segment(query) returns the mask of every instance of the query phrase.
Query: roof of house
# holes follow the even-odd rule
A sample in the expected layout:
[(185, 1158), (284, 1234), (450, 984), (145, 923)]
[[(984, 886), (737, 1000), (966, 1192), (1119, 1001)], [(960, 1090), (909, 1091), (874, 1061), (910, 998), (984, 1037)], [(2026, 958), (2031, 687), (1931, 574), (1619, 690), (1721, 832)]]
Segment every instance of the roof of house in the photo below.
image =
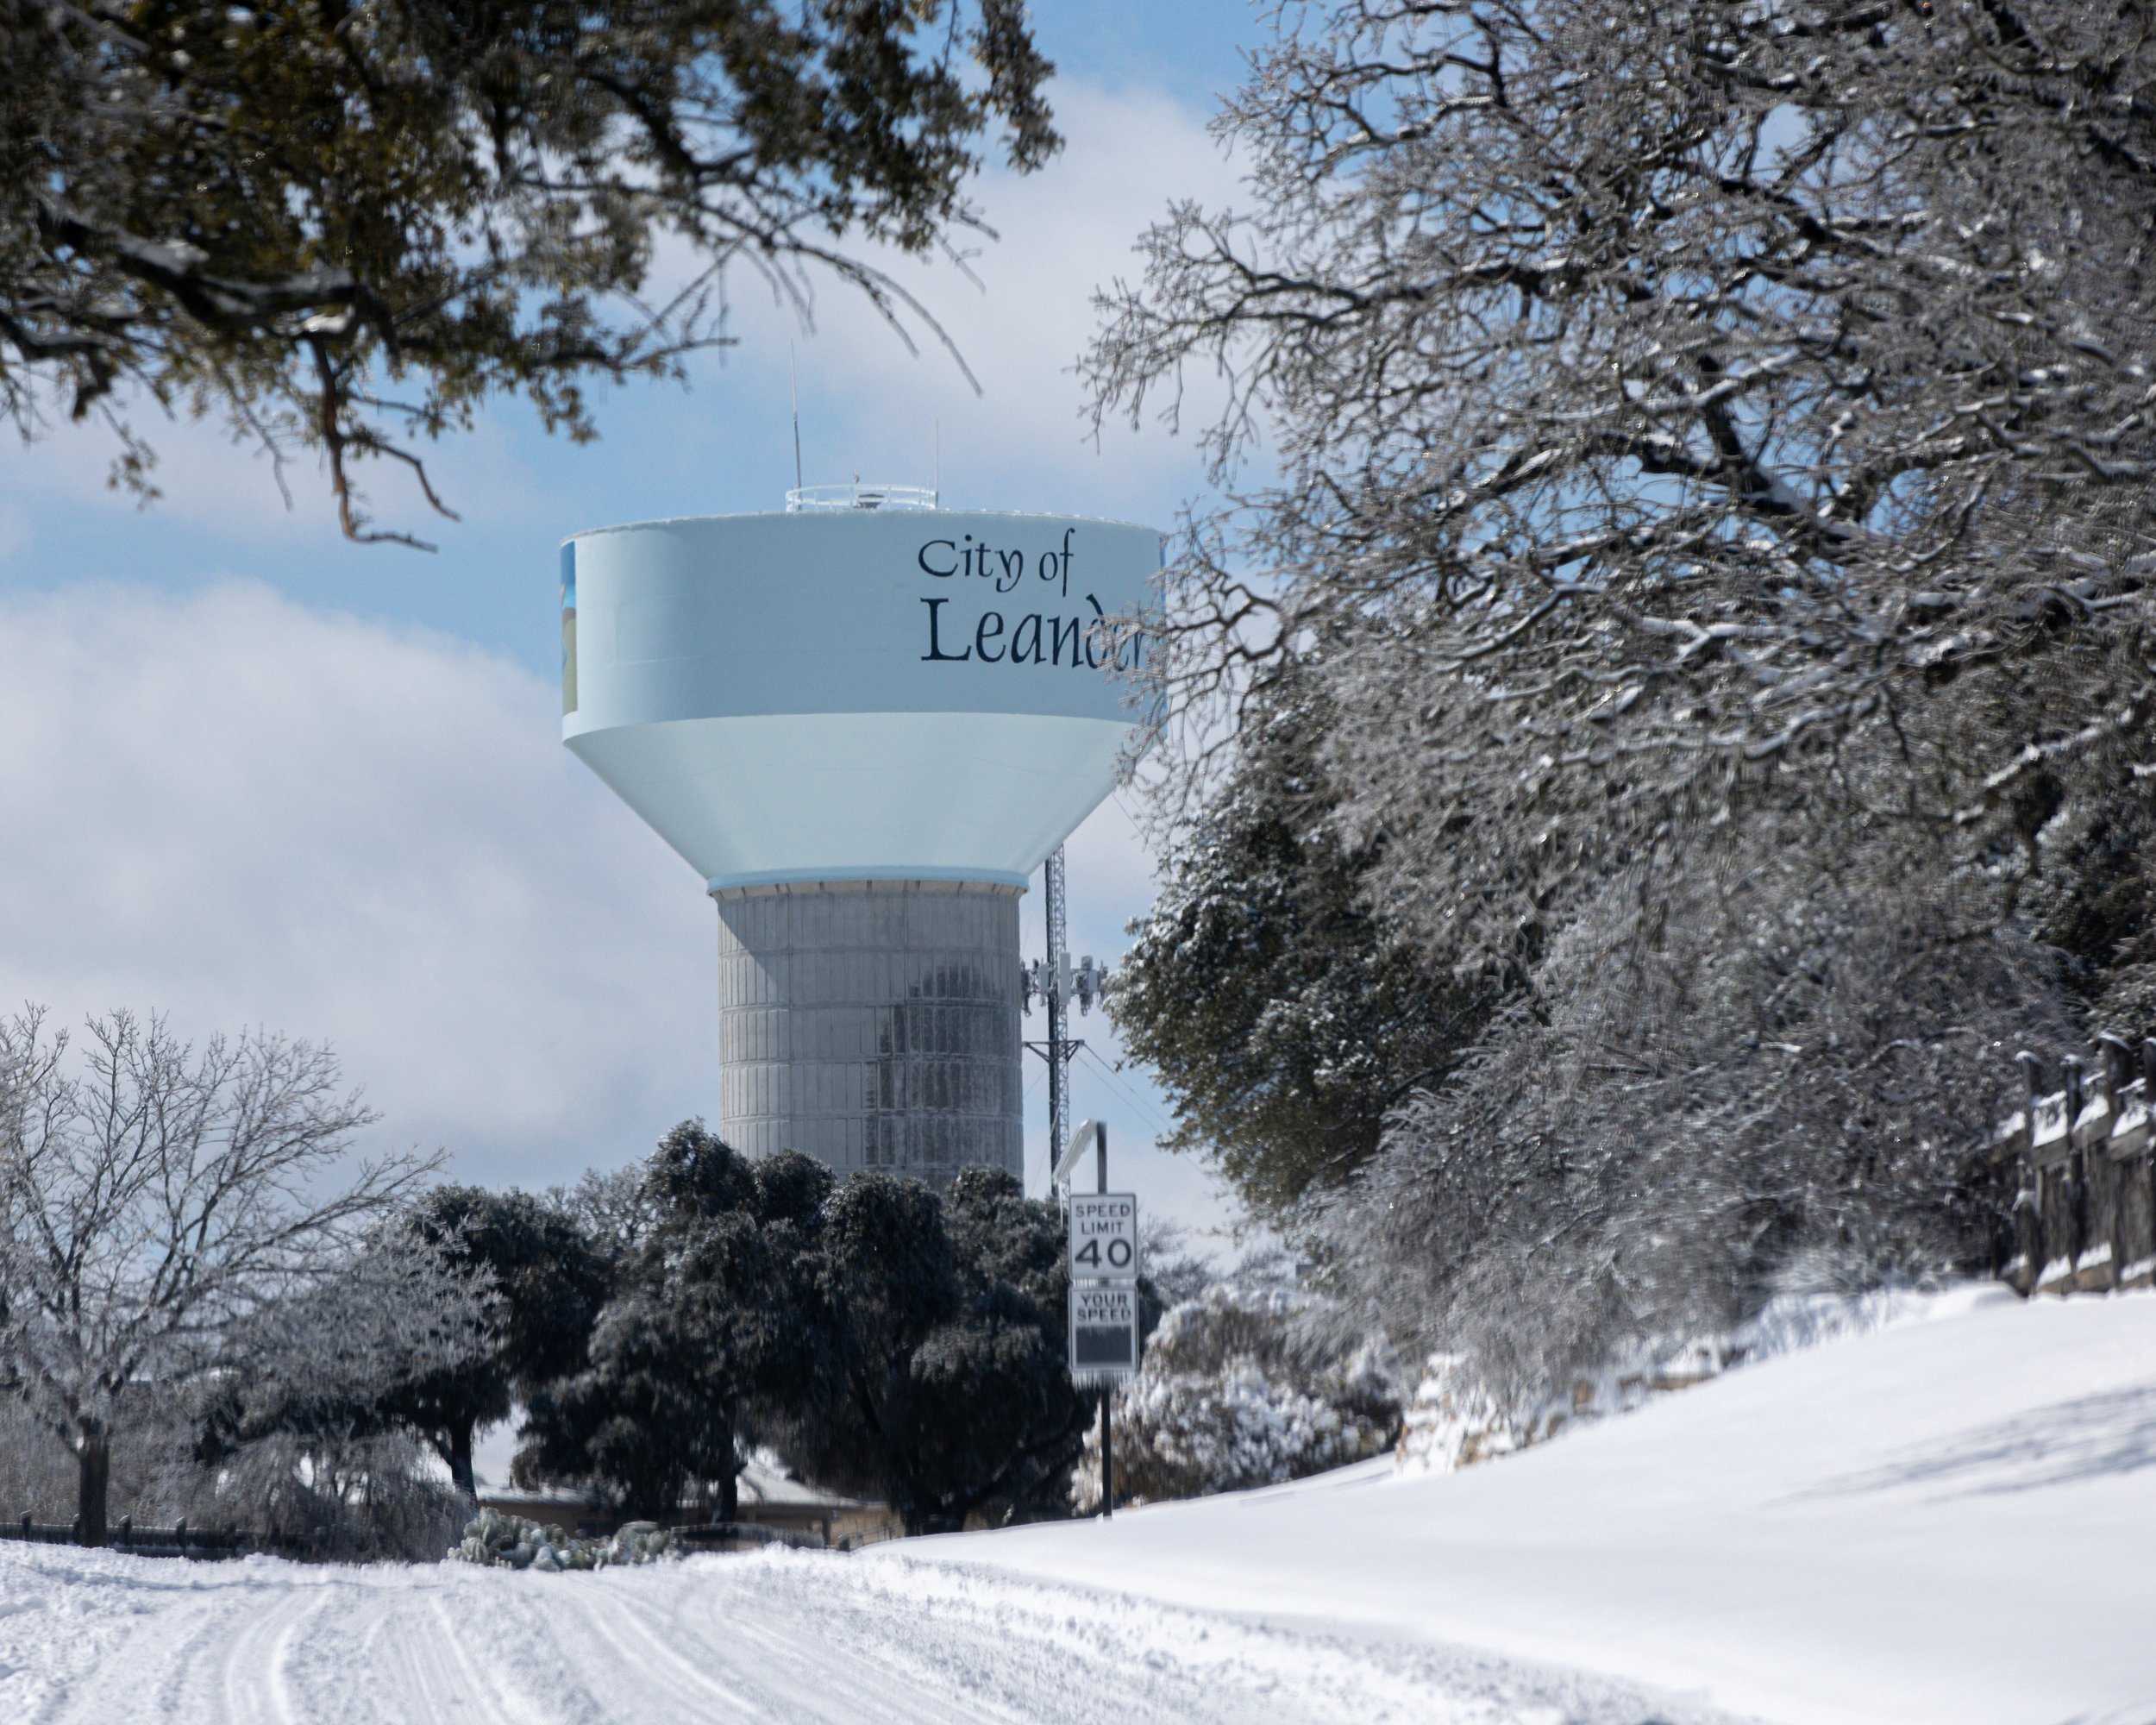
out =
[[(742, 1505), (806, 1510), (837, 1510), (883, 1508), (880, 1503), (844, 1496), (792, 1478), (778, 1470), (751, 1462), (743, 1466), (736, 1484)], [(482, 1486), (479, 1496), (491, 1506), (539, 1521), (595, 1507), (591, 1493), (573, 1488), (552, 1487), (532, 1490)]]

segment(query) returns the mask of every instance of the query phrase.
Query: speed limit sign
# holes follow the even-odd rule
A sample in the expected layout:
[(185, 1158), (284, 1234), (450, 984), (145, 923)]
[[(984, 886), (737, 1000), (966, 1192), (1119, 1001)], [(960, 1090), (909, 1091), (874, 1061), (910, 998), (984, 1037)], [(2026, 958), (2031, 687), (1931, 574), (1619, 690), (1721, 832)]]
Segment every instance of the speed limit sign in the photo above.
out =
[(1130, 1194), (1072, 1194), (1070, 1200), (1069, 1245), (1069, 1271), (1073, 1281), (1135, 1282), (1138, 1272), (1138, 1231), (1136, 1195)]

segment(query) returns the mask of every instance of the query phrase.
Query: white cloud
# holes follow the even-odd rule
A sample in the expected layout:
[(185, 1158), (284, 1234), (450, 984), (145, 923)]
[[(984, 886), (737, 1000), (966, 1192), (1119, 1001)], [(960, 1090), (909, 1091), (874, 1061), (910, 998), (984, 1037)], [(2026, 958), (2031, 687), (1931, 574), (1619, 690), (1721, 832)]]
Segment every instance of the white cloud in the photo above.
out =
[(67, 1018), (111, 1007), (166, 1010), (191, 1036), (256, 1025), (331, 1043), (387, 1118), (381, 1131), (392, 1142), (446, 1145), (472, 1175), (538, 1184), (635, 1152), (684, 1113), (716, 1111), (711, 913), (691, 872), (612, 801), (558, 745), (553, 692), (522, 668), (453, 640), (306, 610), (258, 585), (229, 580), (185, 599), (112, 585), (0, 603), (0, 972), (14, 998), (41, 1000)]

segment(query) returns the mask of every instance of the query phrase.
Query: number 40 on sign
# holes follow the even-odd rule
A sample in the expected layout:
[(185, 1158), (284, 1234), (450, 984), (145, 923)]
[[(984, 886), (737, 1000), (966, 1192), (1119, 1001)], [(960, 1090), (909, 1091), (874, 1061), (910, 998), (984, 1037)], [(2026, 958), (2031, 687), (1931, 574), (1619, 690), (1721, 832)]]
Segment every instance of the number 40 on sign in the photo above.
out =
[(1137, 1203), (1134, 1194), (1071, 1195), (1069, 1244), (1069, 1270), (1073, 1281), (1093, 1280), (1135, 1282), (1138, 1267)]

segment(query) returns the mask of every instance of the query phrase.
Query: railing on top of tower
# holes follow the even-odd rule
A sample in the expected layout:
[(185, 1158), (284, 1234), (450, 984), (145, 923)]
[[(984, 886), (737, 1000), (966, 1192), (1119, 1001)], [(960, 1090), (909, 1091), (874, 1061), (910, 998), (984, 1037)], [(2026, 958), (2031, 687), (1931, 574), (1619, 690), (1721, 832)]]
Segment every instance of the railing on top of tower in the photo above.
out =
[(852, 510), (931, 511), (938, 508), (938, 492), (935, 488), (862, 483), (857, 480), (849, 485), (799, 486), (787, 491), (786, 512), (822, 512)]

